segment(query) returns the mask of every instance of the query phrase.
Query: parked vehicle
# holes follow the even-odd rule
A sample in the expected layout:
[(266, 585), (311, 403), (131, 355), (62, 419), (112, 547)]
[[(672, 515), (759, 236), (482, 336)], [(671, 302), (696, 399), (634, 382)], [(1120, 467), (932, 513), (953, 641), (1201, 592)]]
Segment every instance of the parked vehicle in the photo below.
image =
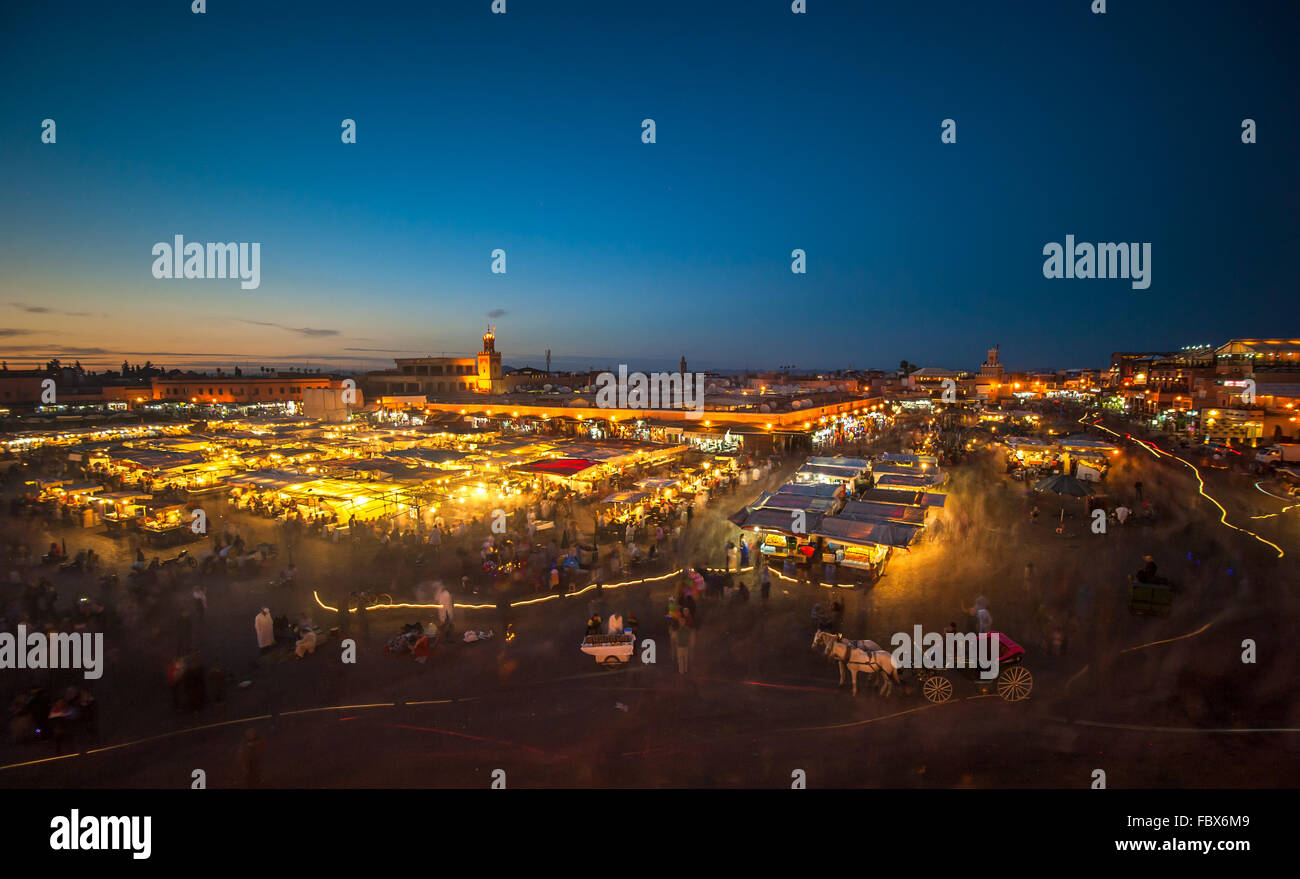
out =
[(1268, 446), (1256, 453), (1255, 458), (1256, 462), (1267, 465), (1300, 462), (1300, 444), (1296, 443), (1276, 444)]

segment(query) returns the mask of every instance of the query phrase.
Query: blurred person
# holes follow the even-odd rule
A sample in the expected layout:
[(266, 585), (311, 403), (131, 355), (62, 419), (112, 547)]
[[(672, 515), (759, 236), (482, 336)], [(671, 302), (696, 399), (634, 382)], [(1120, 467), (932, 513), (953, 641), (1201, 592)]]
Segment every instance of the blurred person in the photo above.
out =
[(317, 645), (317, 638), (315, 630), (307, 626), (304, 626), (297, 629), (300, 636), (295, 643), (295, 655), (300, 660), (306, 653), (313, 653)]
[(679, 674), (684, 676), (688, 673), (691, 655), (694, 644), (694, 632), (690, 622), (689, 612), (685, 612), (681, 623), (676, 625), (675, 632), (675, 652)]
[(261, 611), (255, 618), (255, 629), (257, 636), (259, 650), (265, 655), (274, 645), (274, 622), (269, 608), (263, 607)]
[(255, 788), (261, 785), (263, 759), (265, 751), (265, 742), (254, 728), (245, 729), (244, 737), (237, 751), (237, 761), (240, 765), (245, 788)]

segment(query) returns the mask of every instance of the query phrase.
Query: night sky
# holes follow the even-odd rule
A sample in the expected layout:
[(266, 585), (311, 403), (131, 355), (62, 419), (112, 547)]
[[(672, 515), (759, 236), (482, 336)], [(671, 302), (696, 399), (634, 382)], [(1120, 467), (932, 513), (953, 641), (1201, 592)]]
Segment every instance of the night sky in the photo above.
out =
[[(789, 0), (508, 0), (506, 16), (490, 14), (490, 0), (414, 3), (209, 0), (207, 15), (192, 15), (189, 1), (108, 3), (4, 0), (0, 7), (0, 348), (12, 367), (55, 356), (101, 365), (148, 358), (170, 365), (251, 363), (375, 368), (401, 355), (470, 353), (491, 321), (508, 365), (538, 364), (549, 347), (557, 367), (670, 366), (684, 353), (693, 368), (896, 367), (900, 361), (973, 369), (996, 342), (1011, 369), (1104, 365), (1111, 350), (1163, 349), (1242, 336), (1300, 336), (1296, 289), (1300, 59), (1294, 50), (1300, 6), (1293, 0), (1109, 0), (1105, 16), (1090, 13), (1091, 0), (941, 0), (908, 2), (808, 0), (807, 15), (791, 15)], [(154, 280), (152, 246), (179, 233), (189, 241), (261, 242), (261, 288), (246, 292), (232, 280)], [(1042, 248), (1071, 234), (1084, 242), (1151, 242), (1151, 287), (1136, 291), (1127, 280), (1046, 280)], [(508, 274), (490, 273), (492, 249), (506, 249)], [(357, 120), (357, 144), (340, 143), (342, 119)], [(1258, 144), (1241, 143), (1242, 119), (1257, 120)], [(940, 143), (942, 119), (957, 120), (957, 143)], [(807, 275), (790, 273), (793, 249), (807, 251)], [(41, 143), (42, 119), (57, 122), (57, 144)], [(657, 143), (641, 143), (642, 119), (656, 120)]]

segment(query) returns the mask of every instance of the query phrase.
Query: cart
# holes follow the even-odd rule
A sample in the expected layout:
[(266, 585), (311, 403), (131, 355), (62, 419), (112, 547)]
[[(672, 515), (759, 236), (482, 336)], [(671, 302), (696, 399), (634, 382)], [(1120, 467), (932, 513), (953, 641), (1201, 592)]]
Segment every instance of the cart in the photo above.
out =
[(594, 657), (597, 664), (613, 669), (620, 668), (630, 660), (634, 649), (634, 636), (629, 633), (606, 635), (587, 635), (581, 645), (582, 652)]
[(922, 695), (929, 701), (937, 704), (947, 702), (953, 698), (955, 680), (966, 679), (973, 684), (979, 695), (991, 695), (995, 692), (1003, 700), (1011, 702), (1025, 700), (1033, 689), (1033, 675), (1022, 664), (1025, 649), (1002, 633), (991, 633), (986, 635), (979, 635), (978, 639), (997, 638), (999, 654), (999, 673), (994, 680), (983, 680), (973, 658), (968, 658), (966, 667), (953, 667), (946, 669), (916, 669), (916, 675), (921, 687)]
[(1150, 616), (1168, 616), (1172, 609), (1174, 590), (1172, 585), (1164, 583), (1150, 583), (1142, 582), (1129, 575), (1129, 612), (1135, 615)]

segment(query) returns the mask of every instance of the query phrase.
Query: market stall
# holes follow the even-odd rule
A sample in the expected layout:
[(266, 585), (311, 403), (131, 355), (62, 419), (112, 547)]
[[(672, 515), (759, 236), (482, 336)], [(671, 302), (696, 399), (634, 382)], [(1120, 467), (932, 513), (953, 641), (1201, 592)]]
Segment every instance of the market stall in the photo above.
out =
[(783, 558), (797, 553), (809, 534), (816, 530), (824, 520), (822, 513), (808, 512), (803, 523), (807, 533), (795, 531), (795, 519), (788, 510), (772, 509), (745, 509), (731, 517), (731, 521), (744, 530), (762, 535), (760, 550), (763, 555)]
[(192, 529), (193, 521), (189, 507), (183, 503), (151, 508), (139, 522), (139, 530), (150, 546), (159, 547), (169, 546), (200, 538), (202, 534)]
[(827, 483), (848, 485), (856, 488), (859, 482), (868, 478), (866, 467), (861, 467), (825, 464), (804, 464), (794, 475), (794, 481), (802, 483)]
[(917, 537), (921, 527), (881, 521), (862, 521), (840, 517), (825, 517), (819, 526), (810, 530), (810, 536), (824, 540), (822, 561), (865, 572), (874, 578), (882, 573), (892, 552), (896, 549), (907, 549)]
[(95, 497), (95, 501), (99, 509), (99, 518), (106, 526), (108, 535), (118, 536), (138, 529), (148, 510), (148, 505), (152, 498), (151, 494), (132, 491), (105, 492)]

